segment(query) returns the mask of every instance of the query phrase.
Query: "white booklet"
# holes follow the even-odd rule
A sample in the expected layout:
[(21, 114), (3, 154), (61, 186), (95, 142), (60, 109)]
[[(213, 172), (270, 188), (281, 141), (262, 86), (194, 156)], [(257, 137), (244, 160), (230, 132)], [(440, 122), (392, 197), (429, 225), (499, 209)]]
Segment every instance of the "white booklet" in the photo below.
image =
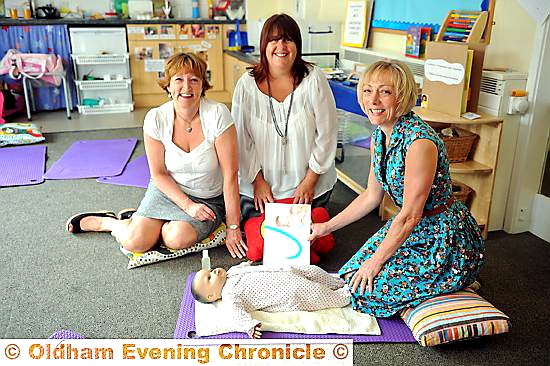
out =
[(291, 265), (310, 264), (310, 243), (307, 239), (310, 234), (311, 218), (311, 205), (307, 204), (297, 204), (267, 203), (265, 206), (265, 219), (263, 225), (264, 249), (263, 260), (263, 264), (269, 266), (284, 266)]

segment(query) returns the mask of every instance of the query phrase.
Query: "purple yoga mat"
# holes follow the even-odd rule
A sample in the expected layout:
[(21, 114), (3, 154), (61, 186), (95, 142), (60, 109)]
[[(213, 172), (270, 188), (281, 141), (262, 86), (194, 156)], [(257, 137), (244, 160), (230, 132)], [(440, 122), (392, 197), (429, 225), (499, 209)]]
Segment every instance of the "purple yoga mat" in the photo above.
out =
[(73, 331), (69, 330), (58, 330), (48, 337), (48, 339), (86, 339), (85, 337)]
[(98, 182), (116, 185), (131, 186), (143, 188), (147, 188), (150, 180), (150, 173), (148, 163), (145, 155), (142, 155), (133, 160), (125, 167), (121, 175), (106, 177), (101, 177), (97, 179)]
[(42, 183), (44, 180), (43, 176), (45, 167), (46, 149), (46, 145), (37, 145), (33, 146), (5, 147), (0, 148), (0, 187), (12, 186), (31, 185)]
[[(388, 319), (377, 318), (378, 323), (381, 330), (381, 335), (377, 336), (371, 335), (350, 335), (328, 334), (305, 334), (274, 332), (262, 332), (262, 338), (267, 339), (335, 339), (337, 338), (350, 339), (357, 343), (414, 343), (416, 341), (407, 325), (398, 316)], [(174, 333), (174, 339), (183, 339), (196, 338), (195, 333), (195, 301), (190, 291), (191, 283), (195, 273), (192, 273), (187, 279), (179, 315)], [(229, 339), (244, 339), (249, 338), (247, 334), (238, 332), (232, 332), (219, 335), (209, 336), (200, 338)]]
[(97, 140), (84, 140), (76, 141), (50, 168), (44, 175), (44, 179), (69, 179), (92, 178), (107, 176), (113, 176), (121, 174), (129, 159), (137, 143), (137, 138), (129, 138), (127, 139)]

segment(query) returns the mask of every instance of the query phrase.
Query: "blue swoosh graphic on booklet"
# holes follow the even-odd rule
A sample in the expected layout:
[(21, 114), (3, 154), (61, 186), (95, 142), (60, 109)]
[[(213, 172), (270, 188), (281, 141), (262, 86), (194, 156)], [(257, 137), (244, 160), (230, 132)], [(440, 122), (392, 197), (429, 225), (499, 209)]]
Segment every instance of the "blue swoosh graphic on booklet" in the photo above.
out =
[(287, 259), (295, 259), (299, 257), (303, 250), (302, 244), (293, 236), (286, 232), (282, 230), (275, 227), (265, 225), (264, 228), (267, 229), (274, 231), (283, 235), (289, 238), (295, 242), (298, 247), (298, 251), (295, 255), (287, 257)]

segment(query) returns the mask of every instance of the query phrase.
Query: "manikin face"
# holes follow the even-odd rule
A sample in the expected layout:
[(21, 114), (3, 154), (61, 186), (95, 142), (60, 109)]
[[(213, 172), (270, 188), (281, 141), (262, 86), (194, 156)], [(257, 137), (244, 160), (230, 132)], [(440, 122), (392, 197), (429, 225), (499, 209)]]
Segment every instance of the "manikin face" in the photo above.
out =
[(369, 80), (365, 80), (363, 84), (363, 89), (362, 102), (370, 122), (371, 123), (376, 126), (387, 127), (393, 127), (399, 116), (397, 116), (396, 109), (398, 107), (395, 88), (388, 73), (383, 73), (381, 74), (372, 76)]
[(274, 33), (270, 38), (266, 48), (266, 56), (269, 64), (270, 70), (274, 71), (281, 70), (289, 70), (291, 69), (297, 54), (297, 49), (296, 45), (292, 40), (284, 38)]
[(180, 104), (185, 107), (196, 104), (200, 100), (202, 91), (202, 79), (198, 76), (191, 72), (182, 72), (176, 74), (171, 77), (169, 86), (168, 88), (172, 96), (172, 99), (178, 104)]
[(210, 302), (216, 301), (221, 298), (221, 292), (226, 280), (227, 276), (227, 272), (222, 268), (217, 268), (212, 270), (202, 269), (196, 273), (194, 280), (195, 286), (197, 294)]

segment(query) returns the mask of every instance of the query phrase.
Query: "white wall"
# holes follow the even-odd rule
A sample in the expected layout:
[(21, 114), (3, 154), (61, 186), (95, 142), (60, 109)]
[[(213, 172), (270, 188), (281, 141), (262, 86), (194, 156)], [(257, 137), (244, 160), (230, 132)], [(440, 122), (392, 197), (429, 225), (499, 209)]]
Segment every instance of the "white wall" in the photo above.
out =
[[(486, 50), (484, 62), (484, 68), (493, 67), (508, 68), (522, 72), (528, 72), (530, 64), (536, 28), (536, 23), (517, 2), (517, 0), (497, 0), (495, 5), (494, 24), (492, 30), (490, 43)], [(384, 33), (381, 32), (372, 34), (368, 44), (376, 50), (398, 53), (403, 53), (405, 48), (405, 36), (400, 34)]]
[(518, 3), (517, 0), (497, 0), (495, 8), (494, 23), (492, 31), (491, 42), (486, 51), (484, 66), (489, 67), (513, 68), (515, 70), (528, 73), (533, 52), (533, 44), (537, 27), (536, 23)]
[[(518, 3), (517, 0), (496, 0), (494, 22), (490, 44), (487, 48), (485, 56), (485, 67), (496, 67), (509, 68), (523, 72), (528, 72), (533, 49), (533, 41), (536, 29), (536, 25), (534, 21)], [(346, 1), (342, 0), (275, 0), (271, 1), (255, 0), (247, 0), (247, 19), (256, 20), (260, 18), (264, 19), (277, 12), (285, 12), (294, 16), (294, 1), (305, 1), (308, 19), (329, 22), (334, 21), (343, 22), (345, 15)], [(374, 49), (385, 51), (403, 53), (405, 46), (405, 35), (386, 33), (376, 33), (371, 35), (371, 43)]]
[[(256, 21), (260, 19), (266, 19), (272, 15), (283, 11), (288, 12), (292, 9), (292, 5), (291, 0), (246, 0), (246, 13), (247, 22), (249, 20)], [(279, 10), (281, 9), (280, 5), (281, 1), (285, 3), (282, 9), (285, 10)]]
[(247, 14), (247, 19), (267, 18), (273, 14), (283, 12), (295, 17), (295, 2), (301, 2), (304, 8), (308, 20), (312, 21), (327, 22), (343, 22), (345, 15), (345, 0), (274, 0), (270, 1), (258, 0), (246, 0)]

